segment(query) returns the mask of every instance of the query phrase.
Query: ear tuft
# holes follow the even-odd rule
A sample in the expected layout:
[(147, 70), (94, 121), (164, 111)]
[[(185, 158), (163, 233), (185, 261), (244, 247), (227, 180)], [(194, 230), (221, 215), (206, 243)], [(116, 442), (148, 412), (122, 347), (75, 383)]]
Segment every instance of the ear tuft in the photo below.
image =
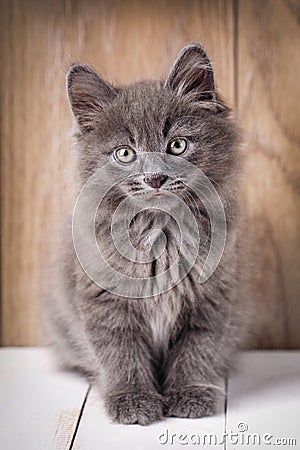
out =
[(68, 96), (71, 108), (81, 130), (82, 131), (89, 131), (94, 128), (95, 120), (97, 116), (103, 109), (107, 105), (112, 101), (117, 94), (117, 92), (115, 88), (103, 79), (91, 68), (85, 65), (75, 64), (69, 70), (67, 76), (67, 88)]
[(212, 65), (205, 51), (200, 45), (193, 44), (184, 47), (178, 55), (166, 81), (165, 85), (172, 90), (178, 95), (185, 97), (191, 101), (212, 102), (216, 101), (216, 94), (213, 70)]

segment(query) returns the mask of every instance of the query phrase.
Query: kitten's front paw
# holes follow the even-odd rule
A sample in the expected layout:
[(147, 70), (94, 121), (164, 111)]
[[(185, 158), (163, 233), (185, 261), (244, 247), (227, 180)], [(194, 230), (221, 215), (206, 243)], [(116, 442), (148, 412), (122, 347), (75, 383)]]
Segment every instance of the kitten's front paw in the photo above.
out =
[(157, 393), (140, 392), (126, 392), (111, 394), (106, 398), (105, 403), (107, 411), (113, 421), (125, 424), (135, 424), (146, 425), (159, 420), (163, 417), (163, 406), (162, 397)]
[(172, 390), (166, 393), (164, 403), (165, 416), (169, 416), (185, 418), (196, 418), (214, 415), (216, 411), (216, 400), (220, 391), (213, 387), (208, 387), (192, 386), (190, 387), (184, 387)]

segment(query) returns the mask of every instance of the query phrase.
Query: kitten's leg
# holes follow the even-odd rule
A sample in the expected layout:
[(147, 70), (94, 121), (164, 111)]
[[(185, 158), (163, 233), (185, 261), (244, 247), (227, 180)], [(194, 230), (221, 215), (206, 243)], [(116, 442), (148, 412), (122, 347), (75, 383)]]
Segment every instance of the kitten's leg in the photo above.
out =
[(81, 310), (82, 319), (85, 324), (86, 332), (92, 344), (99, 367), (99, 385), (104, 395), (106, 409), (111, 418), (115, 421), (126, 424), (138, 423), (144, 425), (151, 423), (162, 418), (163, 414), (163, 406), (162, 397), (159, 393), (156, 379), (152, 363), (148, 338), (144, 330), (147, 328), (143, 322), (143, 317), (139, 313), (139, 306), (133, 301), (120, 298), (110, 298), (104, 301), (86, 300), (85, 305)]
[(227, 346), (225, 338), (212, 333), (207, 332), (203, 333), (199, 330), (188, 330), (180, 337), (171, 351), (168, 357), (164, 371), (164, 394), (165, 414), (169, 416), (182, 417), (199, 417), (213, 415), (216, 411), (216, 405), (218, 398), (222, 397), (225, 393), (220, 382), (225, 376), (227, 371), (229, 358), (231, 353), (229, 342)]

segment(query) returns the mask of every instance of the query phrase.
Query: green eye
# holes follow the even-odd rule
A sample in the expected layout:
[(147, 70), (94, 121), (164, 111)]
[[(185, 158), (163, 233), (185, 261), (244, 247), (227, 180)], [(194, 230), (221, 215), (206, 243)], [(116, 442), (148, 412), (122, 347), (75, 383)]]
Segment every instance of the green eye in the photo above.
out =
[(117, 161), (123, 163), (123, 164), (127, 164), (131, 163), (136, 160), (137, 155), (136, 154), (136, 153), (132, 148), (128, 147), (121, 147), (115, 150), (115, 157)]
[(185, 139), (181, 138), (176, 138), (174, 139), (168, 143), (167, 149), (167, 153), (175, 155), (180, 155), (185, 151), (187, 147), (187, 143)]

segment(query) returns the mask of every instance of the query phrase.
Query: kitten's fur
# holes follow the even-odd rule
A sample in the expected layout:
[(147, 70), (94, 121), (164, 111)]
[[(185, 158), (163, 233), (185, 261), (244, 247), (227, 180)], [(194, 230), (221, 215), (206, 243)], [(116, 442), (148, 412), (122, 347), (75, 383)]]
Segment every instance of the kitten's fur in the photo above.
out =
[[(51, 334), (64, 365), (79, 370), (92, 378), (102, 389), (107, 410), (113, 420), (128, 424), (132, 423), (147, 424), (166, 416), (197, 417), (214, 414), (217, 397), (222, 393), (216, 384), (226, 373), (237, 343), (240, 314), (238, 287), (240, 280), (238, 208), (239, 132), (230, 117), (229, 110), (216, 92), (211, 64), (204, 50), (199, 45), (191, 45), (182, 49), (166, 81), (146, 81), (120, 87), (113, 87), (88, 67), (80, 65), (72, 66), (67, 77), (69, 99), (78, 127), (76, 136), (79, 154), (78, 171), (81, 185), (98, 169), (111, 160), (114, 147), (126, 144), (142, 152), (165, 152), (168, 141), (177, 136), (185, 137), (189, 143), (189, 151), (181, 156), (200, 168), (215, 185), (224, 205), (227, 221), (227, 243), (220, 264), (210, 279), (203, 284), (199, 283), (200, 266), (197, 262), (183, 281), (169, 291), (154, 298), (135, 299), (119, 297), (101, 289), (89, 279), (77, 261), (72, 242), (70, 223), (62, 235), (62, 244), (54, 265), (50, 291), (46, 303)], [(97, 215), (97, 238), (111, 264), (132, 276), (148, 277), (165, 270), (172, 255), (176, 253), (176, 227), (171, 218), (156, 211), (141, 212), (132, 226), (132, 236), (137, 246), (148, 235), (150, 227), (163, 228), (168, 237), (167, 252), (154, 264), (137, 264), (126, 261), (111, 249), (110, 224), (112, 213), (120, 201), (128, 195), (136, 196), (151, 195), (151, 188), (140, 178), (128, 181), (114, 190)], [(200, 212), (194, 209), (199, 225), (208, 238), (200, 248), (200, 261), (208, 253), (210, 226), (206, 215), (199, 202)], [(193, 209), (195, 202), (180, 183), (171, 184), (172, 179), (162, 187), (172, 189)]]

